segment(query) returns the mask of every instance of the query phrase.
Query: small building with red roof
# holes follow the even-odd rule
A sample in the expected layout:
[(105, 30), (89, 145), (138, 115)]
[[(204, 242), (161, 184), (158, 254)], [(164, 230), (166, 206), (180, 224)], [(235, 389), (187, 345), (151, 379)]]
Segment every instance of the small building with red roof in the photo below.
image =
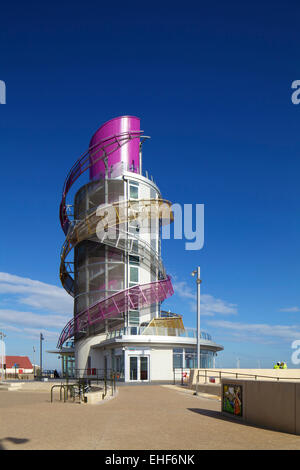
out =
[(28, 374), (33, 372), (33, 366), (28, 356), (6, 356), (5, 360), (6, 368), (6, 373), (9, 374)]

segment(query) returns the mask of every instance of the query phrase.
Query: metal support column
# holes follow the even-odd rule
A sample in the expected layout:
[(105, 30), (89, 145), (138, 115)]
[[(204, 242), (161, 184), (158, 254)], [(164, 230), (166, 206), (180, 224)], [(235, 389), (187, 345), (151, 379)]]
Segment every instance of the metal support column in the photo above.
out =
[(44, 339), (43, 335), (44, 334), (40, 333), (40, 376), (42, 377), (43, 366), (42, 365), (42, 342)]

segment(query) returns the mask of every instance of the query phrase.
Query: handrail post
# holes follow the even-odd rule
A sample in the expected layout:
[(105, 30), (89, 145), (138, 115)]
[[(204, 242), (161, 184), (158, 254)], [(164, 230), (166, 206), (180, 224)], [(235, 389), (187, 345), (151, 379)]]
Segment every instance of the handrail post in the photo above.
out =
[(103, 400), (106, 395), (107, 391), (106, 373), (106, 370), (104, 370), (104, 393), (102, 394), (102, 398)]
[(60, 389), (60, 402), (61, 400), (61, 385), (53, 385), (51, 388), (51, 396), (50, 394), (51, 398), (51, 404), (53, 401), (53, 390), (55, 387), (59, 387)]
[(195, 394), (197, 397), (198, 393), (198, 389), (199, 377), (199, 370), (197, 370), (196, 386)]

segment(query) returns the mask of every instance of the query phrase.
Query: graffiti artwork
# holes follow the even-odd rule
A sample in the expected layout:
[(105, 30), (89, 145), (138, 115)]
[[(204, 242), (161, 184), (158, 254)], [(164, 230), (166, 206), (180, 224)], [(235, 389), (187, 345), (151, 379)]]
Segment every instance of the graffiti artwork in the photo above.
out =
[(232, 414), (236, 416), (242, 416), (242, 386), (233, 384), (223, 384), (223, 394), (222, 411)]

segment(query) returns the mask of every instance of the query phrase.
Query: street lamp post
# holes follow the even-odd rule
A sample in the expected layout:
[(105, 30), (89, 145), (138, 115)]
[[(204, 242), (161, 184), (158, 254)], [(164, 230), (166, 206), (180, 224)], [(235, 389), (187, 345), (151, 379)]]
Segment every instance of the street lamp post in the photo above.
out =
[(44, 339), (43, 335), (44, 334), (40, 333), (40, 375), (42, 378), (42, 369), (43, 371), (42, 366), (42, 342)]
[(0, 343), (1, 349), (0, 353), (1, 355), (1, 379), (3, 380), (4, 375), (4, 371), (5, 351), (5, 347), (4, 338), (7, 336), (1, 331), (0, 330), (0, 335), (1, 345)]
[(33, 373), (35, 379), (35, 348), (33, 345)]
[(200, 350), (200, 339), (201, 335), (200, 328), (200, 285), (202, 281), (201, 282), (200, 275), (200, 267), (198, 266), (197, 270), (195, 270), (191, 273), (193, 277), (194, 276), (197, 275), (196, 281), (197, 287), (197, 356), (196, 365), (198, 370), (201, 366), (201, 362), (200, 357), (201, 359)]

